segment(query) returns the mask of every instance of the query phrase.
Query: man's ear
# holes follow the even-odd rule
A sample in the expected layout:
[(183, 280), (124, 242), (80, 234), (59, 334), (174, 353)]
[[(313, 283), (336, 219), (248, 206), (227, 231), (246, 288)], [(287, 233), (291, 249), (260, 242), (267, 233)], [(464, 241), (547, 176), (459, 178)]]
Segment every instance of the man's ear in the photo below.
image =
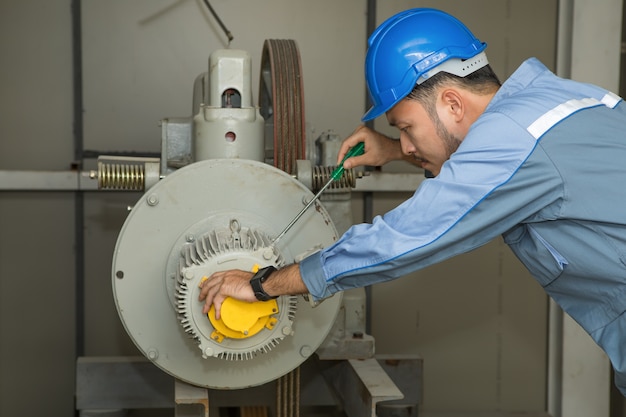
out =
[(442, 116), (449, 118), (455, 122), (459, 122), (463, 119), (465, 111), (465, 104), (462, 97), (457, 90), (451, 88), (447, 88), (442, 91), (440, 95), (440, 103), (441, 107), (440, 111), (443, 110), (443, 114), (444, 115), (440, 114), (440, 118)]

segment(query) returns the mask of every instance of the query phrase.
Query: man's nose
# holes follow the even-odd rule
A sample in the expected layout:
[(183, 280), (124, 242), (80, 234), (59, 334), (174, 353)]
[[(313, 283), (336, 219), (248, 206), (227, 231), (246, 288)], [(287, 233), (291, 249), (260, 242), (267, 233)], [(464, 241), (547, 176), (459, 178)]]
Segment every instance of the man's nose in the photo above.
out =
[(405, 134), (401, 133), (400, 140), (401, 148), (402, 152), (406, 155), (411, 155), (415, 153), (416, 152), (416, 148), (415, 147), (410, 140), (408, 140)]

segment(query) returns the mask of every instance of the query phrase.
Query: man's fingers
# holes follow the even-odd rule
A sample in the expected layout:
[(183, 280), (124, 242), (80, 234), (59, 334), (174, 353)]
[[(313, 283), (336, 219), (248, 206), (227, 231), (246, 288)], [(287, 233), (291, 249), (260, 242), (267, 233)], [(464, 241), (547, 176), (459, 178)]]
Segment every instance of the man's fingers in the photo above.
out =
[(362, 126), (357, 127), (353, 133), (343, 141), (340, 147), (338, 154), (337, 160), (337, 164), (339, 164), (350, 148), (357, 145), (359, 142), (363, 142), (362, 131), (366, 129), (364, 125), (360, 125)]
[(219, 289), (221, 285), (221, 281), (220, 277), (217, 273), (208, 278), (202, 281), (200, 285), (201, 289), (199, 296), (199, 301), (205, 301), (203, 308), (203, 314), (206, 314), (209, 310), (215, 296)]
[(364, 165), (366, 164), (362, 161), (367, 158), (363, 155), (359, 155), (361, 156), (355, 156), (347, 159), (344, 163), (344, 167), (345, 169), (349, 169), (360, 166)]
[(208, 291), (205, 296), (205, 302), (203, 306), (202, 312), (206, 315), (209, 311), (212, 304), (215, 309), (215, 318), (219, 320), (221, 317), (221, 307), (223, 303), (226, 298), (224, 295), (218, 294), (219, 286), (212, 286)]
[(203, 280), (199, 285), (199, 286), (201, 289), (199, 295), (199, 301), (201, 301), (205, 299), (209, 289), (207, 285), (207, 280)]
[(219, 289), (219, 285), (211, 285), (207, 283), (204, 287), (203, 290), (207, 289), (206, 290), (206, 291), (204, 299), (205, 302), (203, 308), (203, 314), (207, 314), (210, 309), (211, 304), (214, 304), (215, 302), (216, 295)]
[(218, 321), (221, 317), (221, 307), (225, 298), (225, 297), (220, 296), (215, 298), (213, 301), (213, 305), (215, 308), (215, 316)]
[(238, 270), (230, 270), (216, 272), (199, 284), (200, 290), (198, 298), (200, 302), (204, 301), (202, 308), (203, 314), (207, 314), (210, 309), (211, 305), (214, 305), (216, 310), (216, 318), (219, 318), (221, 306), (226, 297), (233, 297), (237, 299), (251, 302), (257, 300), (249, 284), (252, 273)]

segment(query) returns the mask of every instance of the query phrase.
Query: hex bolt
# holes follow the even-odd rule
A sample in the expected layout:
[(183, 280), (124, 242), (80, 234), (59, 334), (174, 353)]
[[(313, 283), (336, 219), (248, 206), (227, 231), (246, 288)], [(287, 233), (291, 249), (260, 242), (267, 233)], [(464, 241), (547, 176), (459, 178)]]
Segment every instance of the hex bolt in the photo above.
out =
[(204, 355), (208, 357), (209, 357), (213, 356), (214, 352), (212, 348), (210, 347), (208, 347), (204, 349)]
[(282, 331), (283, 335), (287, 336), (292, 334), (292, 328), (289, 326), (284, 326), (282, 329)]
[(193, 279), (195, 275), (193, 271), (189, 270), (187, 270), (184, 275), (185, 279), (189, 280)]
[(147, 201), (148, 205), (153, 206), (157, 205), (159, 201), (157, 195), (155, 194), (151, 194), (147, 199)]
[(186, 236), (186, 241), (189, 242), (193, 242), (195, 239), (194, 235), (190, 234)]
[(310, 346), (306, 345), (305, 345), (301, 347), (300, 352), (301, 356), (307, 358), (305, 357), (309, 357), (312, 353), (312, 350)]
[(272, 248), (267, 248), (264, 250), (262, 255), (265, 260), (269, 260), (274, 256), (274, 252)]
[(158, 350), (154, 348), (150, 348), (148, 352), (148, 355), (147, 355), (149, 359), (154, 361), (155, 360), (158, 358), (159, 354)]

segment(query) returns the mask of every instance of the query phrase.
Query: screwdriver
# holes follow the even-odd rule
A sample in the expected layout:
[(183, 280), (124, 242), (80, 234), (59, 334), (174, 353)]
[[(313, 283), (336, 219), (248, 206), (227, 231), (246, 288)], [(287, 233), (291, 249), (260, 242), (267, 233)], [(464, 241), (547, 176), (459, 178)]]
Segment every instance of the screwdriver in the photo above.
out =
[(361, 155), (364, 153), (364, 142), (359, 142), (358, 144), (350, 149), (336, 168), (332, 172), (329, 180), (307, 204), (294, 218), (278, 236), (272, 241), (271, 245), (276, 244), (291, 228), (328, 187), (335, 181), (341, 178), (345, 170), (343, 164), (348, 158)]

